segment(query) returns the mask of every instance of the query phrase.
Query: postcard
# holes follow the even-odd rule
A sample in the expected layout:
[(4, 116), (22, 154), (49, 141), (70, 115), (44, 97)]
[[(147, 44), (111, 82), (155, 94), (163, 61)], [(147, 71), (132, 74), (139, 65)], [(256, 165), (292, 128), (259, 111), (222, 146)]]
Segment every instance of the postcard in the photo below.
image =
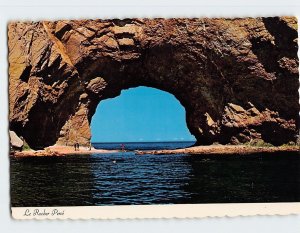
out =
[(284, 215), (300, 213), (300, 180), (299, 91), (298, 26), (296, 16), (281, 16), (251, 18), (152, 18), (100, 19), (44, 21), (12, 21), (8, 25), (10, 173), (12, 217), (16, 219), (69, 219), (188, 218), (214, 216)]

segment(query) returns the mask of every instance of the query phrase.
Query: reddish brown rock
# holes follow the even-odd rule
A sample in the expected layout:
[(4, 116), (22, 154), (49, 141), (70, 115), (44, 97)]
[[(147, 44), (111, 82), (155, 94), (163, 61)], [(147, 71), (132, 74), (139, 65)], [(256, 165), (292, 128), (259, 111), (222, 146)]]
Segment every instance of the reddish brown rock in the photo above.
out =
[(9, 72), (10, 128), (25, 139), (32, 148), (37, 148), (57, 144), (69, 145), (77, 141), (81, 144), (88, 145), (91, 136), (90, 123), (98, 103), (104, 99), (118, 96), (123, 89), (141, 86), (153, 87), (172, 93), (186, 109), (186, 119), (189, 130), (197, 139), (197, 144), (210, 144), (214, 142), (227, 143), (243, 143), (255, 139), (262, 139), (266, 142), (278, 145), (297, 140), (299, 129), (299, 78), (297, 50), (297, 21), (295, 17), (268, 18), (212, 19), (145, 19), (103, 20), (76, 20), (10, 23), (8, 27), (9, 47)]

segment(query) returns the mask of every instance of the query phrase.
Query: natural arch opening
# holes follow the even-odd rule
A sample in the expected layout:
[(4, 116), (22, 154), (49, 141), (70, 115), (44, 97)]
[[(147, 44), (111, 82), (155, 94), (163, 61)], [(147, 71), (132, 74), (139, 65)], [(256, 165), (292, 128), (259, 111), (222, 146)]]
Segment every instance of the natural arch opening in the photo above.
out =
[(120, 96), (113, 98), (100, 101), (94, 114), (91, 121), (91, 143), (102, 142), (152, 142), (187, 141), (195, 141), (195, 138), (189, 131), (186, 124), (186, 116), (185, 109), (175, 97), (175, 96), (167, 92), (158, 89), (141, 86), (143, 87), (132, 88), (122, 91)]
[[(297, 50), (297, 20), (293, 18), (276, 18), (214, 19), (142, 19), (33, 22), (10, 23), (9, 28), (9, 70), (10, 80), (9, 95), (10, 129), (20, 136), (34, 149), (55, 145), (71, 145), (77, 141), (83, 145), (89, 145), (91, 137), (90, 124), (98, 103), (106, 99), (118, 96), (122, 90), (140, 86), (146, 86), (169, 92), (177, 98), (186, 110), (186, 121), (189, 131), (196, 137), (198, 145), (209, 145), (214, 143), (233, 144), (249, 143), (255, 139), (278, 145), (297, 142), (299, 134), (299, 78)], [(267, 59), (271, 53), (275, 59)]]

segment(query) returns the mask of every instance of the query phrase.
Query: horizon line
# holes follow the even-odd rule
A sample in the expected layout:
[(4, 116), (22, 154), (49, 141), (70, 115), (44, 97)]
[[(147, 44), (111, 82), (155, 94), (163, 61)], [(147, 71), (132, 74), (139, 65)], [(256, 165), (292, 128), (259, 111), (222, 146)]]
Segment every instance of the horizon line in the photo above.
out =
[(106, 142), (102, 141), (103, 142), (90, 142), (93, 143), (157, 143), (172, 142), (196, 142), (196, 140), (169, 140), (167, 141), (117, 141), (113, 142), (113, 141)]

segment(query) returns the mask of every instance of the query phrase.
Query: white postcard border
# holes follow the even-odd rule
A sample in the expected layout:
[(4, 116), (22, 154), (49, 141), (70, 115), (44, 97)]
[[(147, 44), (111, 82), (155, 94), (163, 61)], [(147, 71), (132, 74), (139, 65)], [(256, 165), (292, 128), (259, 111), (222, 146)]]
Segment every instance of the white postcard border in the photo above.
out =
[(135, 205), (113, 206), (85, 206), (63, 207), (11, 207), (13, 219), (79, 219), (139, 219), (172, 218), (193, 218), (216, 217), (222, 217), (226, 216), (230, 217), (243, 216), (268, 215), (279, 215), (300, 214), (300, 203), (296, 202), (291, 203), (252, 203), (230, 204), (183, 204), (161, 205)]
[[(250, 203), (248, 204), (205, 204), (189, 205), (135, 206), (101, 206), (97, 207), (93, 206), (88, 207), (84, 206), (70, 207), (12, 207), (11, 211), (13, 219), (109, 219), (156, 218), (191, 218), (230, 216), (228, 217), (241, 216), (268, 215), (279, 215), (300, 214), (300, 203)], [(99, 12), (105, 13), (108, 7), (104, 7), (100, 12), (96, 6), (85, 7), (82, 11), (82, 6), (78, 7), (69, 7), (66, 14), (64, 7), (57, 6), (56, 8), (47, 6), (29, 9), (25, 6), (21, 7), (4, 7), (1, 15), (2, 21), (3, 41), (6, 41), (6, 29), (7, 19), (15, 19), (19, 17), (38, 20), (44, 17), (51, 19), (55, 18), (60, 19), (63, 17), (85, 18), (89, 17), (96, 18), (102, 17)], [(281, 6), (273, 6), (274, 2), (269, 1), (269, 4), (264, 3), (265, 7), (250, 8), (246, 10), (247, 6), (233, 9), (227, 7), (226, 15), (239, 16), (247, 15), (248, 16), (273, 15), (299, 15), (299, 6), (292, 7), (286, 3)], [(7, 130), (8, 126), (7, 115), (7, 77), (2, 79), (1, 105), (3, 124), (1, 124), (1, 135), (1, 148), (2, 154), (8, 154), (7, 143), (8, 145)], [(209, 16), (225, 16), (223, 6), (222, 10), (213, 8), (214, 12), (208, 7), (202, 7), (202, 11), (197, 8), (191, 13), (183, 7), (182, 13), (168, 13), (171, 16), (190, 14), (192, 16), (204, 15)], [(33, 210), (36, 209), (53, 211), (54, 208), (60, 211), (64, 211), (64, 215), (58, 216), (46, 217), (38, 216), (30, 217), (22, 216), (27, 209)], [(5, 172), (1, 175), (1, 184), (5, 183), (7, 188), (9, 186), (8, 177), (8, 158), (2, 155), (1, 162), (1, 166)], [(9, 192), (1, 192), (1, 200), (7, 204), (9, 201)], [(156, 12), (152, 10), (156, 15), (163, 16), (168, 16), (164, 9)], [(1, 53), (6, 55), (6, 43), (1, 43)], [(2, 73), (6, 75), (7, 63), (1, 69)], [(133, 13), (127, 9), (126, 14), (138, 15), (137, 13)], [(104, 17), (110, 17), (112, 13), (107, 13)], [(169, 12), (175, 11), (168, 6)], [(153, 16), (146, 12), (146, 16)], [(133, 218), (133, 214), (139, 215)], [(44, 229), (46, 233), (50, 229)], [(52, 11), (57, 11), (54, 15)], [(208, 10), (208, 13), (202, 13)], [(16, 225), (11, 224), (10, 227)], [(159, 13), (163, 11), (164, 14)], [(7, 211), (1, 211), (2, 213)]]

